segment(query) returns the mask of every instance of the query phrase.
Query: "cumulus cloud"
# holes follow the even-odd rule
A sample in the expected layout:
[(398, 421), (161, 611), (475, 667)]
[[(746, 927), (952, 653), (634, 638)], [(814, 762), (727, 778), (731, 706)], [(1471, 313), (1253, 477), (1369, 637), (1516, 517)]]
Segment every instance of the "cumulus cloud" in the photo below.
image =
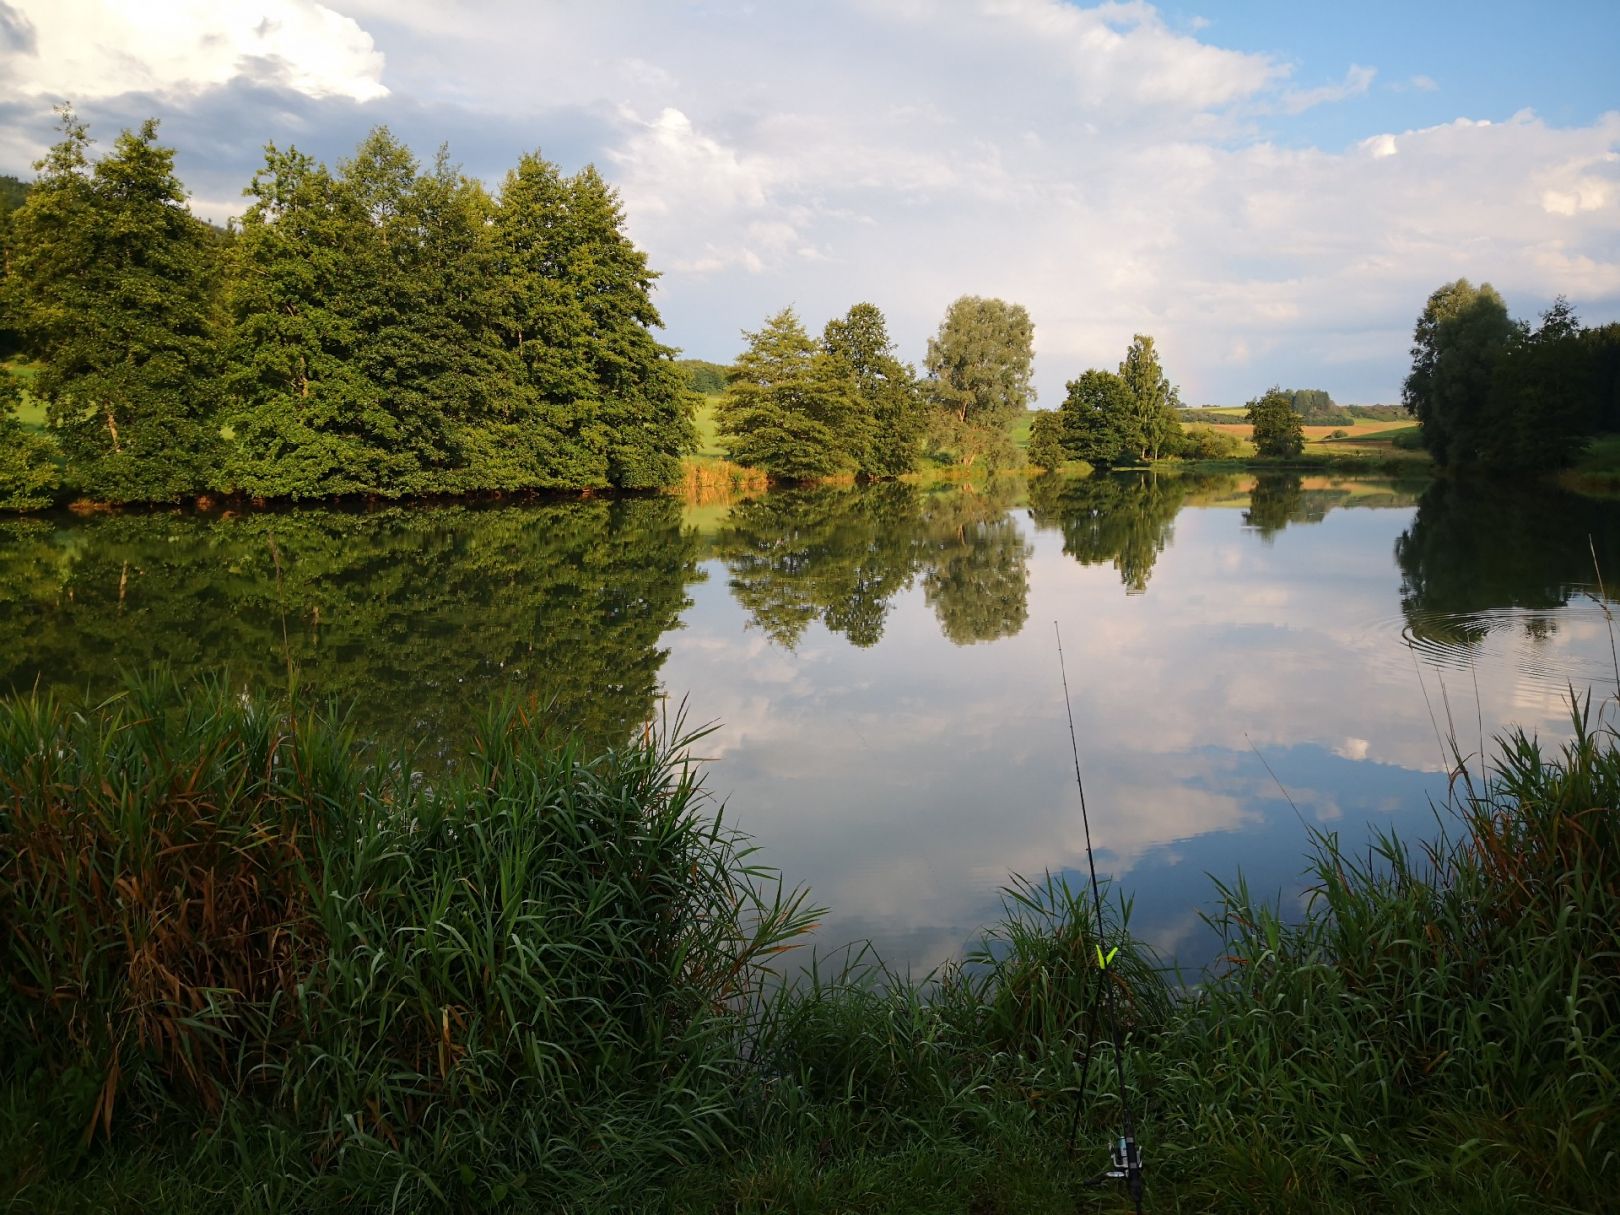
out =
[(1170, 21), (1143, 2), (1084, 7), (1061, 0), (848, 0), (758, 6), (737, 0), (561, 6), (490, 0), (475, 12), (426, 0), (350, 0), (341, 16), (308, 0), (268, 0), (257, 8), (180, 3), (95, 17), (84, 1), (0, 0), (0, 52), (36, 116), (0, 130), (0, 168), (21, 168), (48, 136), (45, 94), (87, 88), (92, 118), (160, 113), (188, 181), (211, 205), (228, 206), (270, 137), (341, 156), (373, 121), (387, 121), (425, 154), (444, 139), (467, 170), (496, 184), (520, 152), (537, 147), (570, 168), (595, 160), (622, 192), (632, 233), (662, 272), (659, 301), (671, 342), (702, 356), (730, 358), (743, 331), (791, 301), (812, 326), (863, 298), (883, 306), (905, 356), (917, 360), (948, 303), (962, 293), (1003, 295), (1027, 305), (1036, 321), (1037, 385), (1048, 403), (1086, 366), (1113, 366), (1135, 332), (1154, 333), (1186, 400), (1240, 402), (1271, 382), (1322, 384), (1343, 401), (1394, 400), (1415, 315), (1434, 286), (1461, 274), (1490, 280), (1526, 315), (1562, 291), (1593, 323), (1620, 316), (1620, 114), (1560, 128), (1527, 111), (1506, 121), (1370, 126), (1326, 146), (1299, 133), (1337, 107), (1340, 130), (1376, 81), (1376, 65), (1306, 64), (1218, 46), (1216, 27)]
[(187, 93), (242, 77), (275, 81), (311, 97), (339, 96), (365, 101), (388, 95), (381, 81), (384, 58), (358, 23), (312, 0), (167, 0), (160, 4), (112, 0), (13, 0), (0, 8), (0, 52), (13, 87), (21, 96), (87, 99), (137, 92)]

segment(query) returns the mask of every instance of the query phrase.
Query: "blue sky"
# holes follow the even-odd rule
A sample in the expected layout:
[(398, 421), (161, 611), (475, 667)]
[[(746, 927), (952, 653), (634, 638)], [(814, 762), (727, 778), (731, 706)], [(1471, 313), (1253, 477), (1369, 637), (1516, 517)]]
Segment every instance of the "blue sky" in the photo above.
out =
[[(1587, 123), (1620, 105), (1620, 5), (1613, 1), (1533, 5), (1488, 0), (1466, 3), (1392, 3), (1381, 1), (1334, 5), (1248, 0), (1220, 6), (1165, 6), (1166, 20), (1185, 26), (1204, 18), (1201, 37), (1235, 49), (1269, 53), (1296, 64), (1301, 85), (1333, 83), (1350, 63), (1377, 67), (1377, 82), (1353, 104), (1315, 109), (1287, 123), (1285, 138), (1332, 148), (1359, 139), (1370, 129), (1397, 130), (1442, 124), (1462, 115), (1502, 122), (1520, 109), (1531, 108), (1548, 121), (1561, 125)], [(1432, 90), (1411, 85), (1419, 76), (1433, 83)]]
[(813, 329), (862, 299), (884, 308), (903, 357), (918, 361), (947, 304), (964, 293), (1021, 301), (1036, 320), (1036, 382), (1046, 406), (1087, 366), (1113, 367), (1136, 332), (1152, 333), (1189, 402), (1238, 403), (1274, 384), (1322, 387), (1348, 403), (1396, 399), (1414, 320), (1430, 290), (1460, 275), (1494, 282), (1517, 314), (1531, 317), (1564, 292), (1589, 324), (1620, 319), (1620, 5), (1392, 4), (1075, 5), (1062, 0), (604, 0), (600, 4), (416, 0), (0, 0), (0, 171), (23, 171), (51, 138), (50, 104), (70, 96), (103, 138), (151, 113), (161, 118), (199, 212), (220, 220), (234, 213), (267, 139), (340, 159), (373, 124), (387, 123), (426, 157), (445, 141), (465, 171), (494, 185), (522, 152), (537, 148), (569, 169), (594, 161), (621, 191), (630, 231), (658, 267), (666, 340), (695, 355), (728, 360), (764, 317), (791, 303)]

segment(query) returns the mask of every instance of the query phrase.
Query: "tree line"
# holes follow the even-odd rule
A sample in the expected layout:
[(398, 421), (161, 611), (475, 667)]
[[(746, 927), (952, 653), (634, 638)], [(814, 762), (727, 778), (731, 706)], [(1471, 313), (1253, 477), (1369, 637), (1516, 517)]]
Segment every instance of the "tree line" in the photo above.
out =
[(74, 487), (108, 502), (171, 501), (213, 492), (293, 499), (666, 485), (678, 478), (680, 454), (694, 446), (693, 402), (672, 351), (652, 334), (662, 323), (650, 297), (656, 275), (626, 235), (618, 195), (592, 167), (569, 176), (535, 152), (522, 157), (494, 196), (440, 154), (426, 167), (384, 127), (376, 128), (336, 170), (295, 149), (271, 146), (249, 185), (247, 211), (229, 234), (194, 217), (154, 119), (120, 135), (110, 151), (95, 159), (87, 126), (63, 107), (60, 141), (48, 152), (22, 202), (4, 220), (3, 324), (42, 365), (34, 390), (47, 406), (48, 437), (21, 431), (11, 398), (0, 400), (0, 497), (49, 498), (60, 459)]
[(1459, 279), (1432, 292), (1414, 328), (1411, 369), (1403, 385), (1403, 404), (1421, 422), (1423, 443), (1439, 465), (1541, 473), (1568, 465), (1593, 434), (1620, 431), (1620, 323), (1586, 329), (1561, 295), (1535, 325), (1511, 318), (1504, 300), (1492, 286)]
[(966, 295), (953, 302), (928, 346), (923, 375), (897, 357), (883, 312), (872, 303), (857, 303), (843, 316), (827, 321), (819, 340), (812, 337), (792, 307), (770, 316), (759, 330), (744, 333), (747, 345), (730, 370), (715, 416), (721, 441), (731, 461), (762, 469), (774, 480), (799, 482), (855, 476), (878, 480), (911, 472), (927, 453), (968, 466), (1001, 467), (1012, 461), (1010, 428), (1033, 400), (1033, 325), (1023, 305)]

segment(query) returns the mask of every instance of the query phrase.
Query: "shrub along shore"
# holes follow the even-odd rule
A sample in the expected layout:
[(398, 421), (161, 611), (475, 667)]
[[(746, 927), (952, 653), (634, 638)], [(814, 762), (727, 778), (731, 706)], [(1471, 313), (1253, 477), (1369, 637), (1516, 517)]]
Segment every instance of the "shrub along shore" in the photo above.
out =
[(592, 1210), (1063, 1211), (1124, 1208), (1121, 1194), (1083, 1190), (1120, 1115), (1107, 1047), (1081, 1098), (1077, 1151), (1067, 1149), (1090, 1000), (1099, 982), (1114, 983), (1125, 1025), (1125, 1082), (1147, 1158), (1149, 1210), (1594, 1210), (1610, 1199), (1620, 1145), (1620, 953), (1612, 927), (1620, 920), (1620, 752), (1615, 734), (1577, 706), (1572, 740), (1555, 751), (1517, 734), (1501, 739), (1489, 778), (1458, 777), (1458, 806), (1427, 848), (1314, 837), (1315, 898), (1298, 922), (1255, 902), (1239, 878), (1218, 887), (1226, 969), (1183, 988), (1128, 933), (1128, 906), (1102, 933), (1122, 954), (1101, 972), (1085, 894), (1052, 880), (1012, 881), (1002, 920), (964, 962), (915, 983), (864, 954), (782, 984), (816, 909), (780, 884), (705, 797), (678, 720), (599, 754), (551, 737), (521, 705), (492, 709), (456, 769), (425, 778), (411, 757), (362, 746), (341, 713), (153, 678), (102, 704), (75, 708), (38, 693), (0, 701), (0, 1196), (30, 1210)]

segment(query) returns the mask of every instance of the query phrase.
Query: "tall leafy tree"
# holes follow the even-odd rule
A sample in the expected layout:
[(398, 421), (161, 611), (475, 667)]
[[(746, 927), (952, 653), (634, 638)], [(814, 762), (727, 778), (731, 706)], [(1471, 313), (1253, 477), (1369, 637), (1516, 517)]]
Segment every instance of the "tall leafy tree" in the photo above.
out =
[(1063, 442), (1064, 432), (1064, 421), (1060, 411), (1040, 411), (1032, 421), (1028, 447), (1028, 455), (1031, 465), (1043, 471), (1051, 471), (1060, 467), (1068, 458)]
[(830, 319), (825, 328), (821, 347), (829, 354), (849, 365), (868, 431), (858, 463), (860, 474), (873, 478), (893, 477), (909, 472), (915, 467), (926, 421), (914, 369), (896, 358), (882, 311), (870, 303), (855, 304), (843, 318)]
[(156, 119), (121, 134), (111, 153), (91, 164), (87, 127), (64, 106), (61, 139), (38, 165), (40, 176), (12, 221), (12, 268), (7, 280), (17, 320), (31, 348), (46, 361), (35, 388), (48, 404), (50, 421), (79, 484), (91, 497), (111, 501), (175, 501), (217, 480), (218, 436), (212, 413), (216, 346), (211, 317), (218, 280), (218, 244), (186, 207), (184, 189), (173, 171), (173, 151), (158, 144)]
[(1481, 463), (1501, 469), (1546, 472), (1569, 464), (1598, 424), (1599, 373), (1592, 346), (1567, 300), (1560, 296), (1542, 317), (1537, 329), (1513, 334), (1493, 369), (1485, 411), (1478, 429), (1476, 453)]
[(1069, 457), (1104, 466), (1138, 458), (1146, 445), (1134, 399), (1120, 376), (1097, 369), (1090, 369), (1066, 385), (1067, 395), (1060, 409), (1063, 422), (1062, 443)]
[(568, 182), (568, 215), (571, 244), (564, 270), (588, 326), (575, 340), (600, 396), (609, 481), (620, 488), (653, 488), (678, 479), (680, 454), (695, 449), (697, 439), (693, 417), (695, 402), (675, 361), (677, 351), (656, 341), (651, 331), (663, 324), (650, 296), (658, 274), (649, 269), (646, 256), (624, 233), (624, 215), (617, 193), (589, 166)]
[(1032, 382), (1034, 328), (1025, 307), (998, 299), (964, 296), (950, 304), (935, 336), (929, 339), (926, 360), (928, 385), (942, 437), (965, 467), (986, 456), (993, 462), (1004, 457), (1011, 444), (1008, 435), (1011, 425), (1036, 397)]
[(1497, 364), (1521, 329), (1510, 319), (1503, 299), (1488, 283), (1476, 288), (1465, 278), (1439, 287), (1429, 298), (1415, 326), (1411, 355), (1414, 363), (1403, 385), (1403, 404), (1421, 422), (1423, 442), (1438, 464), (1470, 464), (1479, 457), (1492, 379)]
[(1168, 450), (1180, 433), (1179, 421), (1175, 412), (1180, 403), (1177, 389), (1171, 385), (1162, 368), (1151, 336), (1137, 334), (1119, 366), (1118, 375), (1131, 401), (1133, 420), (1131, 429), (1140, 444), (1139, 454), (1144, 459), (1157, 459), (1162, 452)]
[(268, 145), (265, 162), (245, 191), (251, 198), (231, 254), (227, 293), (226, 385), (231, 432), (230, 481), (252, 496), (302, 498), (385, 491), (398, 471), (386, 443), (393, 426), (378, 390), (363, 374), (355, 352), (364, 337), (352, 305), (359, 250), (369, 238), (369, 219), (350, 205), (325, 167), (295, 149), (282, 150)]
[(1270, 457), (1293, 457), (1302, 453), (1304, 442), (1302, 416), (1294, 409), (1291, 394), (1275, 385), (1259, 397), (1248, 402), (1246, 417), (1252, 428), (1252, 439), (1259, 455)]
[(731, 382), (716, 411), (718, 427), (730, 459), (763, 470), (774, 480), (810, 481), (855, 473), (866, 450), (869, 432), (850, 365), (814, 344), (794, 311), (788, 307), (769, 319), (761, 330), (744, 334), (750, 344), (734, 364)]

